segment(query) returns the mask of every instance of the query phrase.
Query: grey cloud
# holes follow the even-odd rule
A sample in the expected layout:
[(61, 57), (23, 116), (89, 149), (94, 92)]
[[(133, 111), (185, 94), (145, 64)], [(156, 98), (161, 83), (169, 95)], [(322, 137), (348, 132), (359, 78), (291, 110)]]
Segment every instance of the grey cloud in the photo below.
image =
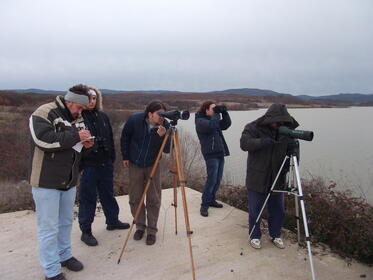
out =
[(265, 0), (260, 1), (232, 0), (177, 1), (167, 0), (153, 1), (149, 0), (127, 1), (75, 1), (71, 0), (59, 1), (36, 0), (32, 1), (0, 1), (0, 88), (16, 88), (33, 87), (63, 89), (76, 82), (88, 82), (103, 88), (132, 90), (139, 89), (162, 89), (192, 91), (205, 91), (241, 87), (256, 87), (297, 94), (330, 94), (342, 92), (372, 93), (373, 58), (370, 54), (373, 45), (372, 18), (373, 2), (366, 0), (347, 1)]

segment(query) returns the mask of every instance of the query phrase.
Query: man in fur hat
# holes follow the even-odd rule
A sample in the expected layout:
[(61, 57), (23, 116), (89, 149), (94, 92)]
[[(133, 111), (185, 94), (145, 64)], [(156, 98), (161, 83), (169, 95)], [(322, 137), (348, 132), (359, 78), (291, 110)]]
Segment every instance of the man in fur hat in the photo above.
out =
[(129, 223), (123, 223), (118, 219), (119, 211), (119, 207), (113, 193), (113, 164), (115, 160), (115, 151), (112, 128), (108, 117), (102, 110), (102, 94), (99, 89), (91, 86), (86, 86), (89, 96), (89, 103), (86, 110), (82, 112), (85, 126), (89, 129), (91, 133), (95, 138), (94, 146), (83, 153), (81, 164), (82, 174), (80, 182), (79, 197), (79, 223), (82, 233), (81, 240), (89, 246), (94, 246), (98, 245), (98, 240), (92, 235), (92, 225), (94, 218), (96, 208), (97, 192), (106, 218), (106, 230), (125, 229), (129, 229)]

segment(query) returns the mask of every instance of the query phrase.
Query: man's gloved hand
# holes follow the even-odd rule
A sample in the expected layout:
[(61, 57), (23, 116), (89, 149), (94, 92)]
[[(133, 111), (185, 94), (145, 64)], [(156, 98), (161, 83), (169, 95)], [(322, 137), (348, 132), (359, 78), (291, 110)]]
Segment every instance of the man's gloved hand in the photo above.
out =
[(272, 145), (276, 143), (277, 142), (273, 139), (268, 137), (264, 138), (261, 138), (261, 144), (263, 148), (268, 148), (272, 146)]

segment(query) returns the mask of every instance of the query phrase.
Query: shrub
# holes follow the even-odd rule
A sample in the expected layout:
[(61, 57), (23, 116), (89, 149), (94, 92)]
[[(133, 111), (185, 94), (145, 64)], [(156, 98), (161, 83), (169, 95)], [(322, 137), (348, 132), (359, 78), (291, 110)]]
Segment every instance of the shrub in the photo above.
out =
[[(352, 257), (369, 264), (373, 264), (373, 207), (361, 198), (354, 197), (350, 191), (337, 191), (335, 182), (327, 185), (323, 179), (319, 178), (315, 178), (304, 183), (304, 188), (305, 206), (312, 236), (314, 242), (321, 242), (329, 245), (331, 249), (343, 256), (348, 257)], [(288, 200), (287, 207), (287, 211), (289, 211), (287, 228), (294, 230), (295, 219), (293, 218), (294, 208), (294, 200)]]

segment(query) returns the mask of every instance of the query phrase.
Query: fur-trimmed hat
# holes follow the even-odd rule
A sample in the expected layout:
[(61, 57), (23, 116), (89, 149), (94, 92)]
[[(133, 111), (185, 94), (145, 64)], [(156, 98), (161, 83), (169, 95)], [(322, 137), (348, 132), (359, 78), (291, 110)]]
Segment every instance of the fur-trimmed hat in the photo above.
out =
[(102, 99), (102, 95), (101, 91), (97, 88), (93, 86), (89, 85), (85, 85), (87, 89), (88, 94), (96, 94), (96, 104), (95, 109), (100, 111), (103, 110)]

